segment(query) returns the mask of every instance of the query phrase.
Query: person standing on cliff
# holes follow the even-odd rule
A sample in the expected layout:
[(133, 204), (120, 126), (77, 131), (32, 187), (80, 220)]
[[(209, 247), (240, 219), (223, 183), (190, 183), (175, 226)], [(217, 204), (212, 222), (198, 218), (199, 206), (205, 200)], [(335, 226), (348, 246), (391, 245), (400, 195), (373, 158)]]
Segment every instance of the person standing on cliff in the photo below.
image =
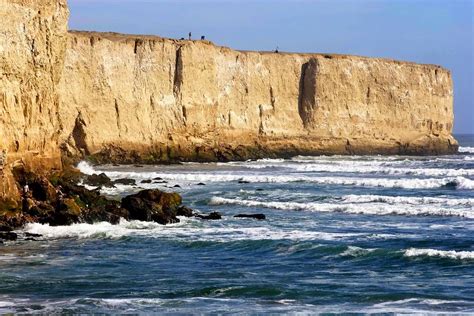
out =
[(191, 40), (192, 36), (192, 34), (190, 31), (188, 35), (189, 40)]

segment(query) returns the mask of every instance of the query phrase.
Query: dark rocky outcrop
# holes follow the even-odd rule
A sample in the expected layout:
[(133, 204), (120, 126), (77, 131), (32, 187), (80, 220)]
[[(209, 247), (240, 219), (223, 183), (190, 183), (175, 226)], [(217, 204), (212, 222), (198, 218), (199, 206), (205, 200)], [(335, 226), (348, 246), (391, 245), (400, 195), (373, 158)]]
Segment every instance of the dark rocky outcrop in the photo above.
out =
[(12, 241), (17, 240), (18, 236), (16, 233), (12, 232), (0, 232), (0, 242), (1, 240), (8, 241)]
[(112, 182), (115, 184), (130, 185), (136, 185), (136, 180), (132, 179), (124, 178), (120, 178), (122, 179), (118, 179)]
[(218, 220), (222, 219), (222, 215), (218, 212), (212, 212), (206, 215), (198, 214), (194, 216), (196, 217), (205, 220)]
[(179, 219), (176, 217), (178, 208), (181, 205), (182, 199), (180, 195), (176, 193), (168, 193), (155, 189), (153, 190), (144, 190), (136, 194), (125, 197), (122, 201), (122, 208), (128, 210), (130, 219), (134, 220), (149, 221), (153, 221), (162, 224), (179, 223)]
[(192, 209), (185, 206), (180, 206), (177, 210), (177, 216), (192, 217), (196, 215)]
[[(83, 181), (95, 186), (110, 185), (111, 181), (104, 173), (93, 177), (81, 175), (76, 169), (67, 169), (60, 173), (53, 174), (49, 178), (35, 175), (20, 168), (15, 173), (19, 188), (24, 187), (27, 183), (30, 189), (22, 195), (21, 209), (8, 208), (0, 208), (0, 239), (6, 240), (13, 234), (13, 230), (23, 226), (27, 223), (37, 222), (54, 226), (69, 225), (76, 223), (93, 223), (105, 221), (114, 224), (118, 224), (121, 218), (131, 220), (153, 221), (162, 224), (167, 224), (179, 222), (178, 216), (194, 216), (193, 210), (182, 205), (182, 197), (176, 193), (169, 193), (158, 190), (144, 190), (126, 197), (121, 201), (110, 199), (101, 195), (99, 190), (89, 190), (77, 183)], [(129, 180), (123, 179), (123, 183)], [(27, 236), (31, 238), (36, 236)]]
[(83, 181), (85, 185), (86, 184), (92, 186), (100, 187), (104, 186), (108, 187), (112, 187), (114, 186), (112, 180), (104, 173), (100, 173), (102, 174), (95, 174), (87, 176)]

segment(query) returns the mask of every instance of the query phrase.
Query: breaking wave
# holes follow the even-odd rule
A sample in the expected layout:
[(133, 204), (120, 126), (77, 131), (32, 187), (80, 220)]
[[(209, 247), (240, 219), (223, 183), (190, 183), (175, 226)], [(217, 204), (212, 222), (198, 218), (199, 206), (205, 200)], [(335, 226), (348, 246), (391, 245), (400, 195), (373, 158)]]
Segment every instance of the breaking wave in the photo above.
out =
[[(474, 181), (464, 177), (428, 178), (395, 179), (389, 178), (374, 178), (313, 176), (295, 173), (283, 174), (254, 174), (231, 172), (184, 172), (174, 173), (152, 172), (140, 172), (130, 171), (126, 172), (118, 171), (104, 171), (111, 179), (124, 178), (122, 177), (137, 179), (151, 179), (159, 177), (165, 180), (173, 181), (204, 182), (231, 182), (242, 181), (252, 183), (280, 183), (303, 182), (325, 185), (347, 185), (367, 187), (403, 188), (408, 189), (430, 189), (446, 187), (450, 187), (460, 189), (474, 189)], [(80, 162), (78, 168), (85, 174), (100, 173), (85, 162)]]
[(474, 218), (474, 212), (470, 210), (441, 207), (434, 207), (431, 205), (406, 205), (376, 204), (343, 204), (323, 203), (307, 202), (309, 203), (293, 202), (279, 202), (273, 201), (269, 202), (253, 200), (235, 199), (216, 197), (212, 197), (208, 204), (213, 205), (224, 205), (228, 204), (235, 205), (239, 205), (249, 207), (256, 207), (269, 208), (281, 210), (298, 211), (329, 212), (339, 212), (353, 214), (378, 215), (394, 215), (417, 216), (425, 216), (429, 215), (436, 216), (453, 216), (469, 218)]
[(463, 146), (459, 147), (458, 152), (461, 153), (469, 153), (474, 154), (474, 147), (461, 147)]
[(453, 259), (462, 260), (474, 260), (474, 251), (461, 251), (447, 250), (425, 249), (421, 249), (411, 248), (405, 251), (405, 256), (410, 257), (417, 257), (419, 256), (436, 257)]
[(115, 225), (105, 222), (93, 224), (74, 224), (70, 226), (52, 226), (37, 223), (29, 224), (24, 228), (26, 232), (42, 235), (46, 239), (62, 239), (66, 238), (85, 239), (119, 239), (125, 237), (166, 238), (172, 239), (176, 241), (188, 242), (203, 241), (224, 242), (248, 240), (329, 240), (329, 241), (368, 235), (361, 233), (338, 233), (315, 231), (288, 229), (273, 229), (266, 227), (243, 227), (239, 226), (231, 227), (219, 227), (203, 226), (199, 220), (182, 218), (180, 223), (165, 226), (152, 222), (130, 221), (122, 220), (119, 225)]

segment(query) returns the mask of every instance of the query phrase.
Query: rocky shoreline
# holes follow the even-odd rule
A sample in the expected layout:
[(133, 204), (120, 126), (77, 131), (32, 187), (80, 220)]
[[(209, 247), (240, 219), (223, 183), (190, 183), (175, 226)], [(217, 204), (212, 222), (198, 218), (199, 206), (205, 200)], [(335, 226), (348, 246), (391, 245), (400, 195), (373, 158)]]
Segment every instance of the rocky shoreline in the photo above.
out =
[[(104, 174), (84, 175), (74, 168), (70, 167), (63, 171), (45, 176), (40, 175), (18, 168), (14, 170), (14, 175), (17, 185), (22, 192), (21, 202), (16, 208), (5, 205), (0, 206), (0, 243), (19, 239), (26, 240), (36, 240), (37, 235), (26, 233), (18, 234), (15, 230), (20, 229), (30, 223), (36, 223), (47, 224), (51, 226), (64, 226), (80, 223), (94, 224), (100, 222), (108, 222), (114, 225), (118, 225), (121, 219), (154, 222), (164, 225), (180, 222), (178, 216), (193, 217), (203, 220), (218, 220), (223, 218), (219, 212), (212, 212), (208, 214), (202, 214), (182, 204), (182, 197), (177, 193), (170, 193), (155, 189), (147, 189), (125, 197), (121, 200), (110, 199), (100, 194), (100, 188), (105, 187), (112, 187), (116, 184), (135, 185), (135, 179), (120, 179), (113, 181)], [(266, 219), (264, 214), (238, 214), (237, 218), (251, 218), (259, 220)], [(90, 190), (84, 185), (96, 187), (96, 189)]]

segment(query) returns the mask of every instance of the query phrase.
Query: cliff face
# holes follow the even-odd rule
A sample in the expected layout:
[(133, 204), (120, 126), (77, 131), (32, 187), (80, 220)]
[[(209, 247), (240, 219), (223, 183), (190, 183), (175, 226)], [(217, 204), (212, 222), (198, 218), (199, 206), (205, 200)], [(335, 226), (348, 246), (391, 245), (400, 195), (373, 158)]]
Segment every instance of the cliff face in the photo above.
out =
[(450, 73), (442, 67), (352, 56), (250, 52), (241, 52), (217, 46), (205, 41), (178, 41), (146, 36), (69, 32), (65, 64), (60, 85), (60, 99), (61, 137), (69, 154), (74, 156), (95, 154), (98, 159), (122, 161), (219, 160), (302, 154), (399, 153), (448, 153), (456, 150), (456, 142), (451, 135), (453, 116), (453, 93)]
[(11, 175), (11, 166), (21, 164), (35, 171), (52, 169), (60, 166), (59, 135), (59, 124), (58, 115), (59, 101), (57, 88), (62, 72), (66, 44), (68, 9), (65, 0), (0, 0), (0, 160), (0, 198), (15, 197), (18, 193)]

